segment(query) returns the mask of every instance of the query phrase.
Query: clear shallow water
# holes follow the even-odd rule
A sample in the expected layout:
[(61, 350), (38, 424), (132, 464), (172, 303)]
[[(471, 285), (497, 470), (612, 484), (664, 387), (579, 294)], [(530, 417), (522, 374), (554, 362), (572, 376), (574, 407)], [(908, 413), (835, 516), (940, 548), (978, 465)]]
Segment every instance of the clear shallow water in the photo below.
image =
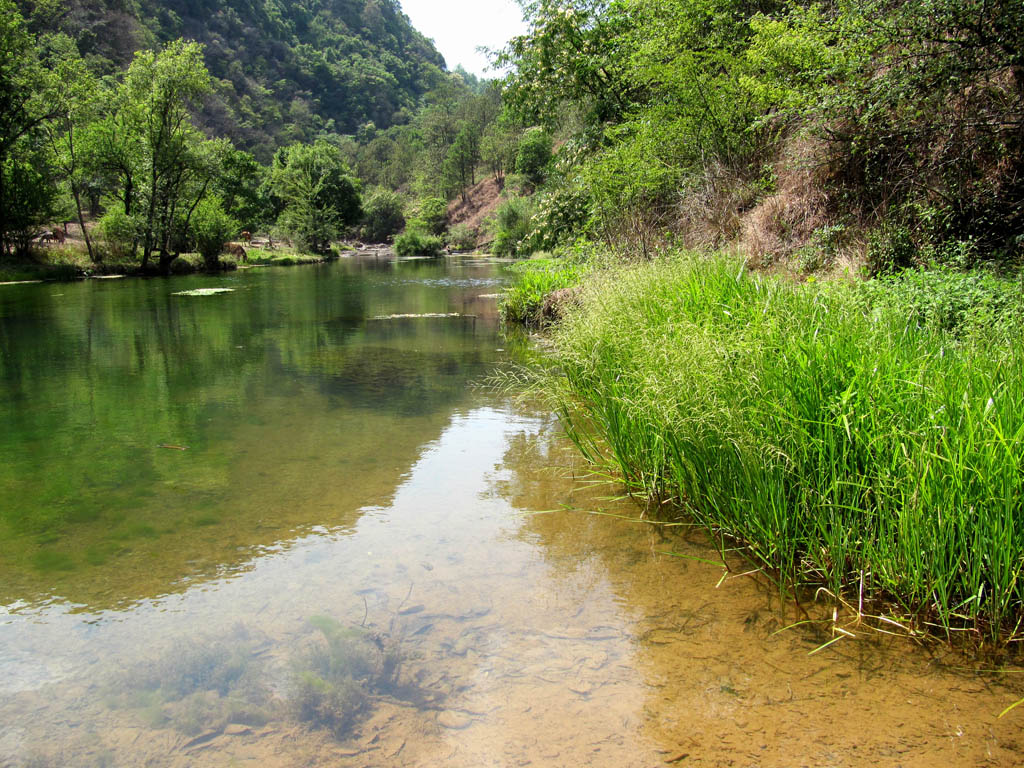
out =
[[(826, 638), (802, 628), (776, 633), (797, 616), (749, 579), (720, 580), (721, 569), (667, 552), (710, 558), (705, 546), (668, 530), (583, 511), (637, 515), (611, 486), (589, 483), (549, 417), (470, 384), (515, 357), (524, 340), (501, 334), (492, 297), (504, 279), (497, 263), (392, 261), (381, 258), (310, 268), (249, 270), (226, 277), (5, 287), (0, 294), (0, 650), (0, 765), (780, 765), (1020, 765), (1022, 719), (995, 716), (1024, 692), (1017, 673), (978, 674), (952, 668), (902, 642), (862, 636), (809, 656)], [(301, 704), (326, 649), (335, 649), (366, 683), (304, 713)], [(229, 287), (233, 292), (207, 296), (173, 295), (197, 287)], [(331, 708), (352, 714), (345, 723), (330, 720)]]

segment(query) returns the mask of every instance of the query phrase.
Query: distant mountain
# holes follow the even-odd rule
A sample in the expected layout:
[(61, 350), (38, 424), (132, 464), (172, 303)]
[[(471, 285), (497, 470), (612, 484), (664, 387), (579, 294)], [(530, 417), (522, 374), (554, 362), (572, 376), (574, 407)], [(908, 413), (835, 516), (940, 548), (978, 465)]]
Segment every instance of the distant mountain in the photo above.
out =
[(446, 64), (431, 42), (414, 29), (395, 0), (117, 0), (18, 0), (35, 32), (62, 31), (76, 39), (81, 52), (98, 72), (113, 73), (127, 65), (137, 49), (157, 46), (178, 36), (205, 43), (207, 67), (219, 82), (216, 94), (208, 99), (199, 120), (213, 133), (227, 136), (265, 161), (276, 146), (294, 140), (308, 140), (324, 130), (351, 134), (370, 121), (380, 128), (408, 121), (419, 97), (438, 83)]

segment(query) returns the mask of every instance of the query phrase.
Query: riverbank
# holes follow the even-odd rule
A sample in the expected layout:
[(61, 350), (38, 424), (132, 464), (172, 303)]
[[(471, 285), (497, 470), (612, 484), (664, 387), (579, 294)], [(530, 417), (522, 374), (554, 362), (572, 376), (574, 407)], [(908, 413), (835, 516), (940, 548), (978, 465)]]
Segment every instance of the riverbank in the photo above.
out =
[[(163, 275), (153, 263), (148, 269), (143, 270), (137, 258), (128, 260), (108, 259), (100, 263), (91, 262), (85, 253), (75, 248), (59, 249), (55, 248), (37, 252), (32, 259), (0, 261), (0, 284), (7, 283), (49, 281), (65, 281), (96, 277), (149, 277)], [(320, 256), (288, 250), (265, 251), (258, 249), (249, 249), (243, 262), (228, 254), (221, 254), (217, 273), (232, 271), (239, 268), (262, 266), (289, 266), (322, 263), (338, 256)], [(199, 253), (186, 253), (180, 255), (171, 263), (169, 274), (176, 275), (198, 274), (210, 271)]]
[(597, 271), (575, 289), (552, 336), (553, 350), (536, 381), (563, 415), (566, 429), (588, 459), (616, 471), (634, 491), (681, 510), (728, 548), (739, 542), (751, 560), (788, 589), (824, 588), (857, 614), (877, 616), (881, 625), (1004, 647), (1019, 639), (1024, 617), (1024, 534), (1019, 525), (1024, 478), (1024, 356), (1019, 344), (1024, 308), (1020, 283), (947, 272), (909, 273), (900, 279), (801, 284), (749, 272), (738, 258), (679, 254), (659, 261)]

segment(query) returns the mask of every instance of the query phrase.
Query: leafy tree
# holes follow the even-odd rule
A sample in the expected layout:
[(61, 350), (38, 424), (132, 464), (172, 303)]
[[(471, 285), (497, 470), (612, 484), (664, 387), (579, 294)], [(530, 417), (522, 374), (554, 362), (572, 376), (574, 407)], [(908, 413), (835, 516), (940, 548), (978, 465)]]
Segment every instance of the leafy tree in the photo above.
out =
[(311, 145), (297, 143), (279, 150), (274, 159), (269, 178), (269, 193), (282, 209), (277, 223), (312, 252), (327, 252), (331, 240), (337, 237), (341, 227), (358, 223), (362, 215), (359, 181), (352, 176), (338, 149), (326, 141), (320, 140)]
[(467, 188), (475, 183), (475, 169), (480, 157), (480, 145), (479, 136), (474, 125), (463, 123), (445, 158), (443, 169), (444, 182), (447, 189), (459, 193), (465, 201)]
[(137, 54), (119, 89), (117, 107), (124, 125), (137, 137), (137, 155), (127, 159), (135, 166), (131, 172), (137, 181), (141, 207), (142, 267), (146, 269), (153, 250), (159, 250), (159, 267), (164, 272), (176, 256), (173, 250), (175, 236), (182, 236), (192, 212), (205, 193), (214, 173), (215, 161), (190, 119), (190, 107), (211, 88), (199, 44), (177, 40), (169, 44), (159, 53), (144, 51)]
[[(231, 147), (226, 147), (222, 155), (220, 165), (213, 181), (213, 189), (219, 197), (225, 213), (249, 231), (254, 231), (270, 219), (269, 203), (262, 193), (264, 186), (266, 171), (251, 154)], [(230, 236), (236, 236), (237, 232)]]
[(427, 233), (440, 236), (444, 233), (447, 227), (447, 203), (443, 198), (433, 197), (428, 197), (420, 200), (415, 209), (415, 220)]
[(397, 193), (384, 189), (377, 189), (367, 199), (364, 205), (364, 218), (362, 230), (362, 237), (371, 242), (385, 242), (389, 237), (402, 230), (405, 225), (402, 199)]
[(45, 124), (46, 131), (55, 167), (67, 184), (90, 260), (99, 262), (99, 254), (94, 248), (84, 217), (83, 198), (95, 185), (95, 169), (91, 160), (89, 137), (89, 128), (99, 117), (101, 106), (101, 92), (97, 80), (86, 68), (73, 42), (63, 35), (49, 39), (49, 65), (54, 74), (53, 96), (55, 112), (54, 119)]
[(481, 139), (481, 159), (499, 183), (503, 181), (506, 174), (514, 169), (515, 161), (522, 132), (507, 120), (498, 120), (487, 127)]
[(528, 181), (535, 186), (540, 185), (544, 180), (552, 158), (553, 142), (551, 136), (541, 129), (535, 128), (527, 131), (521, 140), (517, 149), (515, 160), (515, 168), (516, 172), (525, 176)]
[(630, 28), (631, 19), (626, 4), (599, 0), (534, 0), (523, 5), (531, 27), (526, 34), (512, 39), (497, 61), (500, 66), (513, 68), (505, 82), (506, 106), (525, 124), (557, 125), (564, 113), (565, 105), (582, 103), (590, 121), (597, 124), (618, 121), (628, 112), (638, 95), (638, 87), (625, 76), (632, 51), (625, 44), (624, 32)]
[(12, 0), (0, 0), (0, 255), (8, 253), (12, 248), (24, 254), (32, 238), (52, 212), (56, 197), (49, 171), (49, 160), (40, 131), (59, 111), (50, 98), (53, 80), (40, 63), (34, 40), (27, 30), (24, 20)]
[(239, 222), (226, 213), (220, 199), (212, 196), (208, 196), (197, 205), (192, 224), (192, 232), (198, 249), (208, 270), (216, 269), (219, 261), (218, 257), (223, 251), (225, 242), (231, 240), (239, 230)]

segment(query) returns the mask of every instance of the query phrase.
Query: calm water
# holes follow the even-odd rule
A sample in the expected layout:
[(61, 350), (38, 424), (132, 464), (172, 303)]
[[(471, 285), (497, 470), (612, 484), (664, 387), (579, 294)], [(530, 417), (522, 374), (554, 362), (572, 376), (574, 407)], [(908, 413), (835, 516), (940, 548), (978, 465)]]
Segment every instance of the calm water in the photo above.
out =
[[(777, 631), (803, 617), (748, 577), (724, 580), (705, 544), (681, 530), (636, 523), (637, 508), (585, 474), (549, 415), (473, 384), (523, 355), (529, 341), (500, 329), (493, 299), (506, 281), (501, 264), (484, 260), (398, 261), (382, 258), (290, 269), (253, 269), (223, 277), (0, 287), (0, 734), (1, 766), (187, 766), (852, 765), (1019, 765), (1024, 763), (1024, 708), (996, 717), (1024, 693), (1022, 675), (968, 670), (963, 659), (945, 662), (905, 642), (862, 633), (810, 654), (832, 635), (811, 625)], [(229, 288), (216, 295), (178, 295), (195, 288)]]

